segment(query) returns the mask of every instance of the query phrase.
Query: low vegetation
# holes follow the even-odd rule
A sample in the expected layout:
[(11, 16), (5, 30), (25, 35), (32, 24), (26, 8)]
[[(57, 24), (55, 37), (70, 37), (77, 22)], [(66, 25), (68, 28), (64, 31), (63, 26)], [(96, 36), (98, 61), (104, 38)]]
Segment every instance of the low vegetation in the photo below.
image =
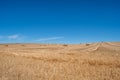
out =
[[(86, 45), (72, 45), (75, 47), (68, 46), (67, 49), (65, 44), (65, 46), (57, 45), (50, 45), (44, 46), (34, 45), (27, 45), (27, 47), (23, 47), (20, 45), (13, 45), (16, 47), (9, 48), (11, 47), (7, 47), (5, 48), (0, 46), (0, 80), (120, 80), (120, 48), (115, 46), (111, 46), (104, 43), (102, 43), (102, 46), (101, 45), (101, 44), (93, 44), (89, 45), (90, 47), (91, 48), (86, 47)], [(116, 50), (115, 52), (111, 52), (107, 50), (111, 49), (111, 51), (115, 49)], [(74, 51), (73, 48), (76, 49), (81, 49), (78, 51)], [(95, 48), (99, 48), (100, 47), (104, 47), (99, 50)], [(88, 51), (89, 48), (89, 52)], [(106, 52), (105, 50), (106, 48)]]

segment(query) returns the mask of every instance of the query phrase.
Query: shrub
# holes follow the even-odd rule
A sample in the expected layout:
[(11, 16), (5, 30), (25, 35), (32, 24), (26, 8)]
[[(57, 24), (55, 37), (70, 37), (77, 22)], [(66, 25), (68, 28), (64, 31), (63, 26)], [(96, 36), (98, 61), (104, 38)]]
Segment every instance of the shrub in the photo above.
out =
[(10, 45), (5, 45), (5, 47), (8, 47)]
[(24, 47), (26, 46), (24, 45), (20, 45)]
[(65, 44), (63, 46), (67, 47), (69, 45)]
[(89, 46), (91, 44), (86, 44), (86, 46)]

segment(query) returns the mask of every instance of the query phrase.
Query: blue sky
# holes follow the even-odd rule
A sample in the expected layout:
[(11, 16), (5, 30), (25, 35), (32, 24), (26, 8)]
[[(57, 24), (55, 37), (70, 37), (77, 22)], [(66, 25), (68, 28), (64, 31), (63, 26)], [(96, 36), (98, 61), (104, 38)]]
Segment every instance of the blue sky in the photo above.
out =
[(0, 43), (28, 43), (32, 42), (33, 43), (83, 43), (89, 42), (110, 41), (120, 41), (120, 1), (118, 0), (0, 0)]

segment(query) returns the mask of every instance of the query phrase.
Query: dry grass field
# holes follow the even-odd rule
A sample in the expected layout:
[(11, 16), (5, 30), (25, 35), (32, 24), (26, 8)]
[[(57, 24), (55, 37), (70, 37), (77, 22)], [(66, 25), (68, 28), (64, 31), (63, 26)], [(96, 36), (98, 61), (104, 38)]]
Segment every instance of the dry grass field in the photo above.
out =
[(1, 44), (0, 47), (0, 80), (120, 80), (120, 42), (104, 42), (100, 43), (82, 44), (74, 44), (68, 45), (64, 44)]

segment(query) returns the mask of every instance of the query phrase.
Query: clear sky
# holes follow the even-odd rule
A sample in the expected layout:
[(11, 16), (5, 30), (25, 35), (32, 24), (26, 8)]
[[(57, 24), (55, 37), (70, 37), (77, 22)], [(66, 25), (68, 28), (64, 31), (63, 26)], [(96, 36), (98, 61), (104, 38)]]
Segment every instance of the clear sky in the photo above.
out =
[(110, 41), (120, 41), (120, 0), (0, 0), (0, 43), (24, 42), (29, 43), (29, 42), (36, 43), (84, 43), (89, 42)]

